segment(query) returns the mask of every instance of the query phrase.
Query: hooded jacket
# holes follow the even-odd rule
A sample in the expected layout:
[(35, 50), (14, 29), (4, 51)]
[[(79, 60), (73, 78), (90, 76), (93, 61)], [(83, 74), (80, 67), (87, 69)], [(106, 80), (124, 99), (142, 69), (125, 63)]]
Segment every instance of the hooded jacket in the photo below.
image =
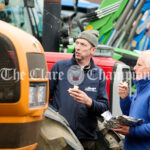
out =
[(136, 93), (135, 95), (131, 97), (129, 95), (127, 98), (123, 99), (120, 100), (120, 103), (123, 114), (139, 119), (143, 119), (144, 121), (145, 122), (141, 125), (133, 127), (130, 127), (130, 135), (125, 137), (125, 141), (124, 148), (126, 150), (150, 150), (150, 76), (148, 77), (147, 77), (138, 81), (135, 81), (136, 89), (137, 87)]
[[(97, 138), (96, 134), (97, 122), (97, 116), (100, 116), (101, 114), (102, 113), (108, 109), (108, 101), (106, 89), (106, 82), (103, 70), (94, 64), (93, 60), (91, 58), (91, 64), (89, 69), (84, 69), (84, 78), (83, 82), (79, 85), (79, 89), (85, 92), (92, 100), (92, 105), (89, 109), (83, 104), (81, 104), (77, 102), (71, 97), (67, 91), (69, 88), (73, 88), (73, 85), (68, 82), (67, 73), (69, 68), (74, 65), (77, 65), (77, 63), (74, 56), (73, 55), (72, 59), (66, 60), (61, 60), (56, 62), (53, 66), (50, 73), (50, 98), (52, 98), (52, 101), (51, 101), (49, 106), (53, 107), (57, 111), (67, 120), (71, 128), (79, 139), (84, 139), (93, 140)], [(90, 71), (91, 73), (88, 72)]]

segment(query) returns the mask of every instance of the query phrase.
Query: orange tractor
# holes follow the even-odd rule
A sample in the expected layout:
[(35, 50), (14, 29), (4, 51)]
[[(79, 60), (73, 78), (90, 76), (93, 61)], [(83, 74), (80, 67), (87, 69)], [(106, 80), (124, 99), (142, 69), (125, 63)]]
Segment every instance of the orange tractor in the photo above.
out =
[(2, 21), (0, 21), (0, 150), (14, 150), (34, 150), (37, 144), (37, 140), (39, 133), (40, 124), (43, 117), (43, 111), (47, 108), (48, 96), (48, 88), (47, 67), (46, 63), (43, 49), (40, 43), (34, 37), (27, 33), (13, 26)]

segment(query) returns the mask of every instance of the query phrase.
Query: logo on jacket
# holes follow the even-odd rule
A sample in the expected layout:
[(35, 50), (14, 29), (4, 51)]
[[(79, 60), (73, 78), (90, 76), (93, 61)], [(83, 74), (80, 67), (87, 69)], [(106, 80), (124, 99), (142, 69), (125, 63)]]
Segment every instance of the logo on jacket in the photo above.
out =
[(70, 84), (78, 86), (79, 85), (83, 82), (84, 78), (84, 72), (82, 68), (78, 65), (73, 65), (68, 69), (67, 74), (67, 78)]
[(96, 92), (97, 92), (97, 91), (96, 87), (87, 87), (86, 86), (85, 91)]

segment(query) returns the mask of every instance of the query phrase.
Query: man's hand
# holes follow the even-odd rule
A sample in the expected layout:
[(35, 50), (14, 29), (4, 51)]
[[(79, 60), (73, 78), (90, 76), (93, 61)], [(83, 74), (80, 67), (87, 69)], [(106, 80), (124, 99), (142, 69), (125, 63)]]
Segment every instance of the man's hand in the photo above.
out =
[(130, 127), (125, 125), (117, 124), (116, 123), (117, 127), (118, 128), (114, 128), (110, 129), (118, 133), (128, 136), (130, 134), (129, 131)]
[(88, 96), (86, 93), (80, 90), (76, 89), (69, 89), (68, 91), (70, 95), (71, 96), (75, 99), (74, 100), (78, 102), (79, 103), (84, 104), (88, 107), (91, 107), (92, 105), (92, 99), (89, 97)]
[(118, 90), (118, 93), (121, 98), (121, 99), (125, 99), (128, 95), (128, 86), (126, 85), (122, 82), (120, 82)]

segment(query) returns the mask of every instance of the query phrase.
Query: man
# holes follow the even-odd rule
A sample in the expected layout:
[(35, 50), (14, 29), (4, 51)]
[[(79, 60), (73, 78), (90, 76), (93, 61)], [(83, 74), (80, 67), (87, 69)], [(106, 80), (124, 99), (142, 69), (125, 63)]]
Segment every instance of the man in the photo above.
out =
[[(50, 90), (50, 98), (52, 98), (52, 102), (50, 102), (50, 105), (63, 116), (64, 116), (69, 123), (71, 128), (74, 132), (82, 144), (85, 150), (95, 150), (95, 141), (97, 137), (96, 135), (97, 121), (97, 116), (99, 116), (108, 109), (108, 102), (106, 88), (106, 82), (103, 70), (96, 66), (93, 61), (92, 56), (95, 51), (98, 44), (98, 39), (99, 33), (95, 30), (88, 30), (81, 33), (76, 40), (75, 45), (75, 53), (72, 58), (73, 59), (67, 60), (61, 60), (55, 63), (51, 71)], [(73, 89), (73, 85), (70, 81), (71, 72), (67, 74), (72, 66), (79, 66), (81, 71), (82, 69), (84, 73), (84, 78), (81, 78), (83, 81), (78, 85), (79, 89)], [(71, 79), (74, 80), (72, 82), (76, 81), (78, 79)], [(59, 76), (60, 74), (61, 72), (61, 76)], [(78, 70), (73, 70), (76, 71)]]
[(150, 150), (150, 51), (146, 51), (141, 54), (141, 55), (138, 60), (136, 66), (135, 65), (134, 70), (136, 74), (136, 79), (135, 83), (136, 87), (136, 94), (133, 96), (128, 96), (128, 87), (124, 86), (121, 82), (118, 89), (118, 92), (121, 98), (120, 103), (120, 104), (123, 114), (139, 119), (143, 119), (144, 123), (138, 126), (133, 127), (125, 126), (118, 124), (118, 128), (114, 129), (113, 130), (126, 136), (125, 138), (124, 149), (127, 150)]

